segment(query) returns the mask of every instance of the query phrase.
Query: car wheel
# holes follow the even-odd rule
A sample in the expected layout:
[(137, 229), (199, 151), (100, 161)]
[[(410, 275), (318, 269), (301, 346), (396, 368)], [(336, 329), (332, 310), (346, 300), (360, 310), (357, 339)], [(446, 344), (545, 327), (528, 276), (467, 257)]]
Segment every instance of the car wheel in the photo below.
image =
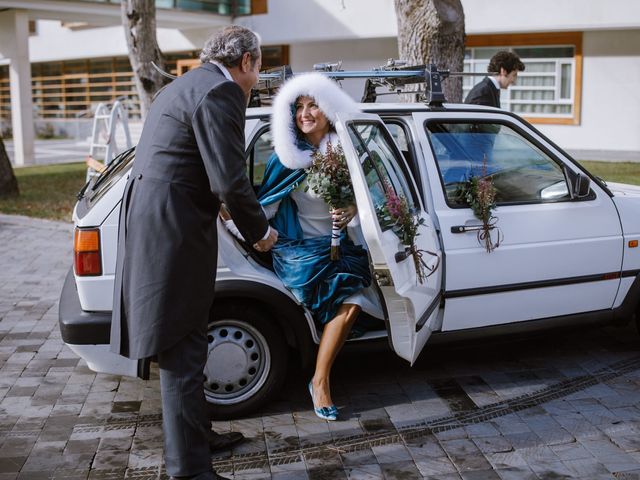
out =
[(275, 321), (254, 308), (231, 304), (225, 304), (213, 307), (207, 334), (208, 342), (208, 356), (204, 371), (205, 376), (204, 389), (206, 398), (210, 405), (210, 417), (224, 419), (247, 415), (254, 411), (267, 401), (282, 385), (286, 376), (288, 350), (283, 335)]

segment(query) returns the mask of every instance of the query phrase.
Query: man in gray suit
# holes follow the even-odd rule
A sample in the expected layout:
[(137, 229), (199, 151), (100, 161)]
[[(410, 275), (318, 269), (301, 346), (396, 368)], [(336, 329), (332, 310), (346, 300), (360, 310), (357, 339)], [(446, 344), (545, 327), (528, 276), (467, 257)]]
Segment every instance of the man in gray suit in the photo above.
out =
[(207, 347), (206, 330), (213, 299), (217, 257), (217, 217), (221, 202), (225, 203), (245, 239), (259, 250), (268, 251), (277, 239), (277, 233), (270, 228), (245, 172), (244, 151), (244, 126), (246, 105), (252, 88), (257, 83), (261, 60), (259, 40), (252, 31), (232, 25), (209, 39), (201, 55), (202, 65), (175, 80), (156, 97), (147, 116), (121, 206), (111, 338), (112, 350), (133, 360), (157, 356), (160, 373), (166, 470), (172, 477), (205, 480), (220, 478), (212, 471), (208, 443), (210, 427), (203, 387)]

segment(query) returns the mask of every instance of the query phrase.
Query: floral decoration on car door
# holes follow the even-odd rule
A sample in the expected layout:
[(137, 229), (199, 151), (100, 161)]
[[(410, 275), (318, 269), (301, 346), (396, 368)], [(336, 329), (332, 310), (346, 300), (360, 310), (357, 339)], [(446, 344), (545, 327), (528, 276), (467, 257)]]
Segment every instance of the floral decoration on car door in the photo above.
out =
[[(397, 195), (394, 189), (387, 182), (385, 185), (385, 193), (386, 203), (380, 207), (377, 213), (378, 217), (384, 225), (391, 227), (392, 231), (398, 236), (405, 248), (404, 252), (400, 252), (400, 258), (405, 258), (410, 255), (413, 259), (418, 282), (421, 284), (431, 275), (436, 271), (439, 265), (439, 257), (436, 253), (430, 251), (417, 248), (415, 240), (419, 233), (419, 227), (425, 224), (424, 220), (411, 210), (407, 201), (403, 195)], [(423, 257), (424, 253), (438, 258), (436, 265), (431, 267), (424, 261)]]
[[(497, 208), (496, 201), (496, 188), (493, 182), (493, 177), (487, 174), (487, 159), (485, 154), (483, 157), (482, 169), (480, 175), (474, 175), (460, 187), (458, 194), (459, 199), (470, 207), (477, 218), (482, 221), (482, 226), (477, 231), (477, 237), (479, 244), (484, 246), (488, 254), (499, 247), (503, 239), (503, 234), (497, 225), (498, 217), (493, 215), (493, 211)], [(495, 231), (495, 240), (492, 236), (492, 230)]]

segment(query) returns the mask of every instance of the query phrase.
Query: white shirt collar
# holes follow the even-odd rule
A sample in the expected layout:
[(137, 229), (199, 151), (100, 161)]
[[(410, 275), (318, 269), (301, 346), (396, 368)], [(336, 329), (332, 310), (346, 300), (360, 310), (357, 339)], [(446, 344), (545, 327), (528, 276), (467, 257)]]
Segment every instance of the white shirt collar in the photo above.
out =
[(487, 77), (491, 80), (495, 87), (495, 88), (499, 90), (500, 88), (498, 81), (492, 76)]
[(218, 67), (226, 78), (231, 81), (234, 81), (228, 69), (222, 64), (216, 61), (211, 61), (211, 63), (212, 63)]

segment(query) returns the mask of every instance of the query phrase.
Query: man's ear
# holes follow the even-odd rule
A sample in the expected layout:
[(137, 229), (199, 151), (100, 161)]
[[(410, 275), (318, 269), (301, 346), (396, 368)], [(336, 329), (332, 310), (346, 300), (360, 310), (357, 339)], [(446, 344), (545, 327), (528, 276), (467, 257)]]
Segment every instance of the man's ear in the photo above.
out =
[(248, 73), (251, 69), (251, 55), (249, 52), (245, 52), (242, 57), (241, 64), (241, 71), (244, 73)]
[(500, 76), (507, 76), (509, 72), (508, 73), (504, 67), (500, 67)]

